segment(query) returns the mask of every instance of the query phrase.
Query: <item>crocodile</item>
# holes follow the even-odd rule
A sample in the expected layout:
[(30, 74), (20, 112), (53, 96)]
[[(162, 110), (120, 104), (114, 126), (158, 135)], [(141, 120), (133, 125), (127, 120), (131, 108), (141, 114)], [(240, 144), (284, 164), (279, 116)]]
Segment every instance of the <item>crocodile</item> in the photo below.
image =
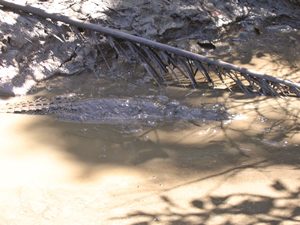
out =
[(171, 100), (165, 96), (148, 96), (144, 97), (138, 97), (116, 98), (112, 97), (100, 98), (92, 98), (78, 99), (70, 97), (58, 97), (51, 99), (45, 98), (41, 98), (31, 101), (21, 101), (12, 103), (8, 103), (0, 105), (0, 113), (15, 113), (47, 115), (53, 115), (59, 120), (79, 122), (94, 123), (139, 123), (155, 121), (168, 121), (179, 120), (192, 121), (215, 120), (224, 120), (228, 118), (228, 115), (224, 107), (217, 105), (194, 107), (182, 104), (175, 100)]

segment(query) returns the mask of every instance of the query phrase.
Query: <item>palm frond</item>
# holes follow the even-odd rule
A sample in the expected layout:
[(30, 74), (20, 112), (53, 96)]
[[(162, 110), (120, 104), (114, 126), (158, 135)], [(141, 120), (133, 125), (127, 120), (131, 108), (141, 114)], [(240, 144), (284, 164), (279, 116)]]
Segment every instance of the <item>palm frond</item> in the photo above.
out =
[(288, 96), (295, 96), (300, 97), (300, 84), (287, 80), (281, 79), (268, 75), (256, 73), (240, 67), (218, 60), (214, 60), (201, 55), (197, 54), (165, 44), (129, 34), (121, 31), (101, 26), (102, 25), (85, 22), (59, 14), (52, 14), (38, 8), (32, 7), (28, 5), (24, 6), (6, 1), (0, 0), (0, 4), (14, 10), (18, 10), (53, 20), (62, 22), (80, 28), (98, 32), (107, 37), (110, 45), (119, 55), (130, 61), (134, 60), (140, 63), (159, 85), (168, 85), (189, 86), (193, 88), (200, 88), (200, 84), (203, 82), (207, 83), (210, 87), (215, 87), (223, 84), (230, 90), (237, 87), (246, 94), (256, 93), (259, 94), (275, 96), (283, 95)]

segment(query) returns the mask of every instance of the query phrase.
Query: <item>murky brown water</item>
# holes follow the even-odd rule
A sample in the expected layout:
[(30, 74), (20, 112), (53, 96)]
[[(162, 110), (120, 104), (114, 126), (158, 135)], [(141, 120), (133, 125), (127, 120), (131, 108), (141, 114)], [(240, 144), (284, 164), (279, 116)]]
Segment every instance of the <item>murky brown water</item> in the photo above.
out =
[[(282, 213), (275, 204), (268, 207), (255, 202), (264, 201), (261, 196), (271, 196), (269, 200), (291, 204), (271, 188), (274, 183), (285, 184), (293, 190), (300, 186), (292, 180), (300, 178), (298, 170), (300, 159), (300, 139), (299, 124), (300, 110), (297, 98), (282, 98), (254, 97), (246, 98), (241, 94), (233, 94), (217, 91), (191, 91), (186, 89), (168, 88), (164, 93), (168, 96), (193, 105), (208, 103), (224, 104), (230, 113), (235, 115), (232, 119), (224, 121), (209, 121), (200, 124), (185, 122), (161, 123), (154, 127), (142, 127), (123, 125), (111, 125), (72, 123), (55, 120), (46, 116), (3, 114), (0, 131), (1, 151), (0, 173), (2, 194), (0, 195), (2, 202), (9, 202), (1, 207), (6, 216), (4, 221), (20, 222), (19, 218), (36, 218), (25, 223), (40, 221), (44, 223), (48, 219), (59, 222), (67, 221), (72, 222), (99, 221), (109, 224), (133, 224), (137, 221), (155, 221), (159, 224), (165, 224), (177, 214), (178, 224), (196, 223), (201, 217), (190, 215), (191, 212), (197, 213), (201, 202), (209, 208), (200, 209), (209, 215), (217, 206), (208, 206), (210, 199), (225, 195), (231, 207), (240, 207), (241, 202), (248, 201), (250, 205), (240, 209), (241, 213), (235, 216), (229, 211), (220, 219), (217, 215), (209, 219), (209, 224), (215, 224), (215, 220), (223, 222), (227, 219), (234, 221), (244, 221), (252, 218), (246, 208), (254, 205), (261, 210), (272, 208), (272, 215), (288, 215), (296, 208), (290, 204), (290, 211)], [(143, 215), (147, 212), (153, 216)], [(168, 208), (173, 212), (168, 214)]]

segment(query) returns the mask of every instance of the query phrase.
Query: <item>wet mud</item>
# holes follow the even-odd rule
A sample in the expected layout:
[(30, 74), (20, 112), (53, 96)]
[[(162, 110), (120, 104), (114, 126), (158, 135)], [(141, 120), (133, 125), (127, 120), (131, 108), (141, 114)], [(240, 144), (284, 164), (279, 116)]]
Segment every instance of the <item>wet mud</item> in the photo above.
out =
[[(288, 1), (267, 1), (263, 2), (241, 1), (173, 1), (175, 2), (161, 1), (154, 2), (145, 0), (136, 5), (135, 1), (104, 1), (99, 2), (89, 1), (73, 1), (70, 7), (55, 1), (40, 2), (34, 0), (27, 2), (44, 9), (52, 8), (68, 16), (90, 21), (162, 42), (198, 53), (232, 62), (239, 61), (245, 65), (250, 64), (251, 59), (257, 56), (261, 58), (271, 56), (272, 60), (277, 61), (283, 60), (287, 48), (273, 47), (263, 50), (263, 43), (271, 39), (275, 41), (273, 46), (282, 46), (275, 43), (278, 39), (288, 40), (288, 45), (298, 48), (297, 41), (299, 37), (299, 6)], [(18, 14), (4, 8), (0, 11), (1, 21), (1, 71), (0, 90), (2, 96), (23, 95), (27, 93), (41, 81), (58, 76), (71, 76), (87, 71), (99, 77), (115, 77), (120, 75), (126, 79), (128, 75), (121, 73), (124, 69), (124, 59), (115, 60), (116, 54), (108, 44), (105, 37), (64, 25), (54, 23), (24, 14)], [(140, 67), (136, 74), (143, 73), (144, 80), (140, 79), (142, 83), (153, 82)], [(294, 53), (289, 57), (297, 63), (300, 56)], [(295, 78), (289, 75), (288, 79), (298, 82)], [(250, 41), (264, 39), (258, 42)]]

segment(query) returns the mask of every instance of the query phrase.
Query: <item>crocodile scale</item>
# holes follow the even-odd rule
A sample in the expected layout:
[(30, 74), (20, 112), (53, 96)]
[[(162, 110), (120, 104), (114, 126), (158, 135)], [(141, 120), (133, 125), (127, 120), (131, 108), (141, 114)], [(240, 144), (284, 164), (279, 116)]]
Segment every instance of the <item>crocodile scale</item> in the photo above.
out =
[(223, 120), (228, 118), (228, 115), (224, 107), (217, 105), (207, 105), (197, 107), (193, 107), (182, 104), (175, 100), (171, 100), (164, 96), (162, 97), (148, 96), (146, 97), (110, 98), (101, 98), (77, 99), (70, 97), (57, 97), (53, 99), (39, 98), (33, 101), (22, 101), (0, 105), (0, 113), (19, 113), (32, 114), (53, 115), (58, 119), (67, 121), (100, 123), (123, 123), (156, 121), (171, 120), (191, 120), (195, 121), (212, 120)]
[(59, 97), (51, 98), (39, 97), (33, 100), (23, 100), (19, 101), (0, 104), (0, 113), (28, 113), (32, 112), (32, 113), (36, 112), (37, 113), (41, 111), (46, 111), (51, 108), (55, 107), (64, 106), (66, 107), (71, 104), (71, 102), (75, 100), (75, 99), (71, 97), (67, 97), (57, 96)]

